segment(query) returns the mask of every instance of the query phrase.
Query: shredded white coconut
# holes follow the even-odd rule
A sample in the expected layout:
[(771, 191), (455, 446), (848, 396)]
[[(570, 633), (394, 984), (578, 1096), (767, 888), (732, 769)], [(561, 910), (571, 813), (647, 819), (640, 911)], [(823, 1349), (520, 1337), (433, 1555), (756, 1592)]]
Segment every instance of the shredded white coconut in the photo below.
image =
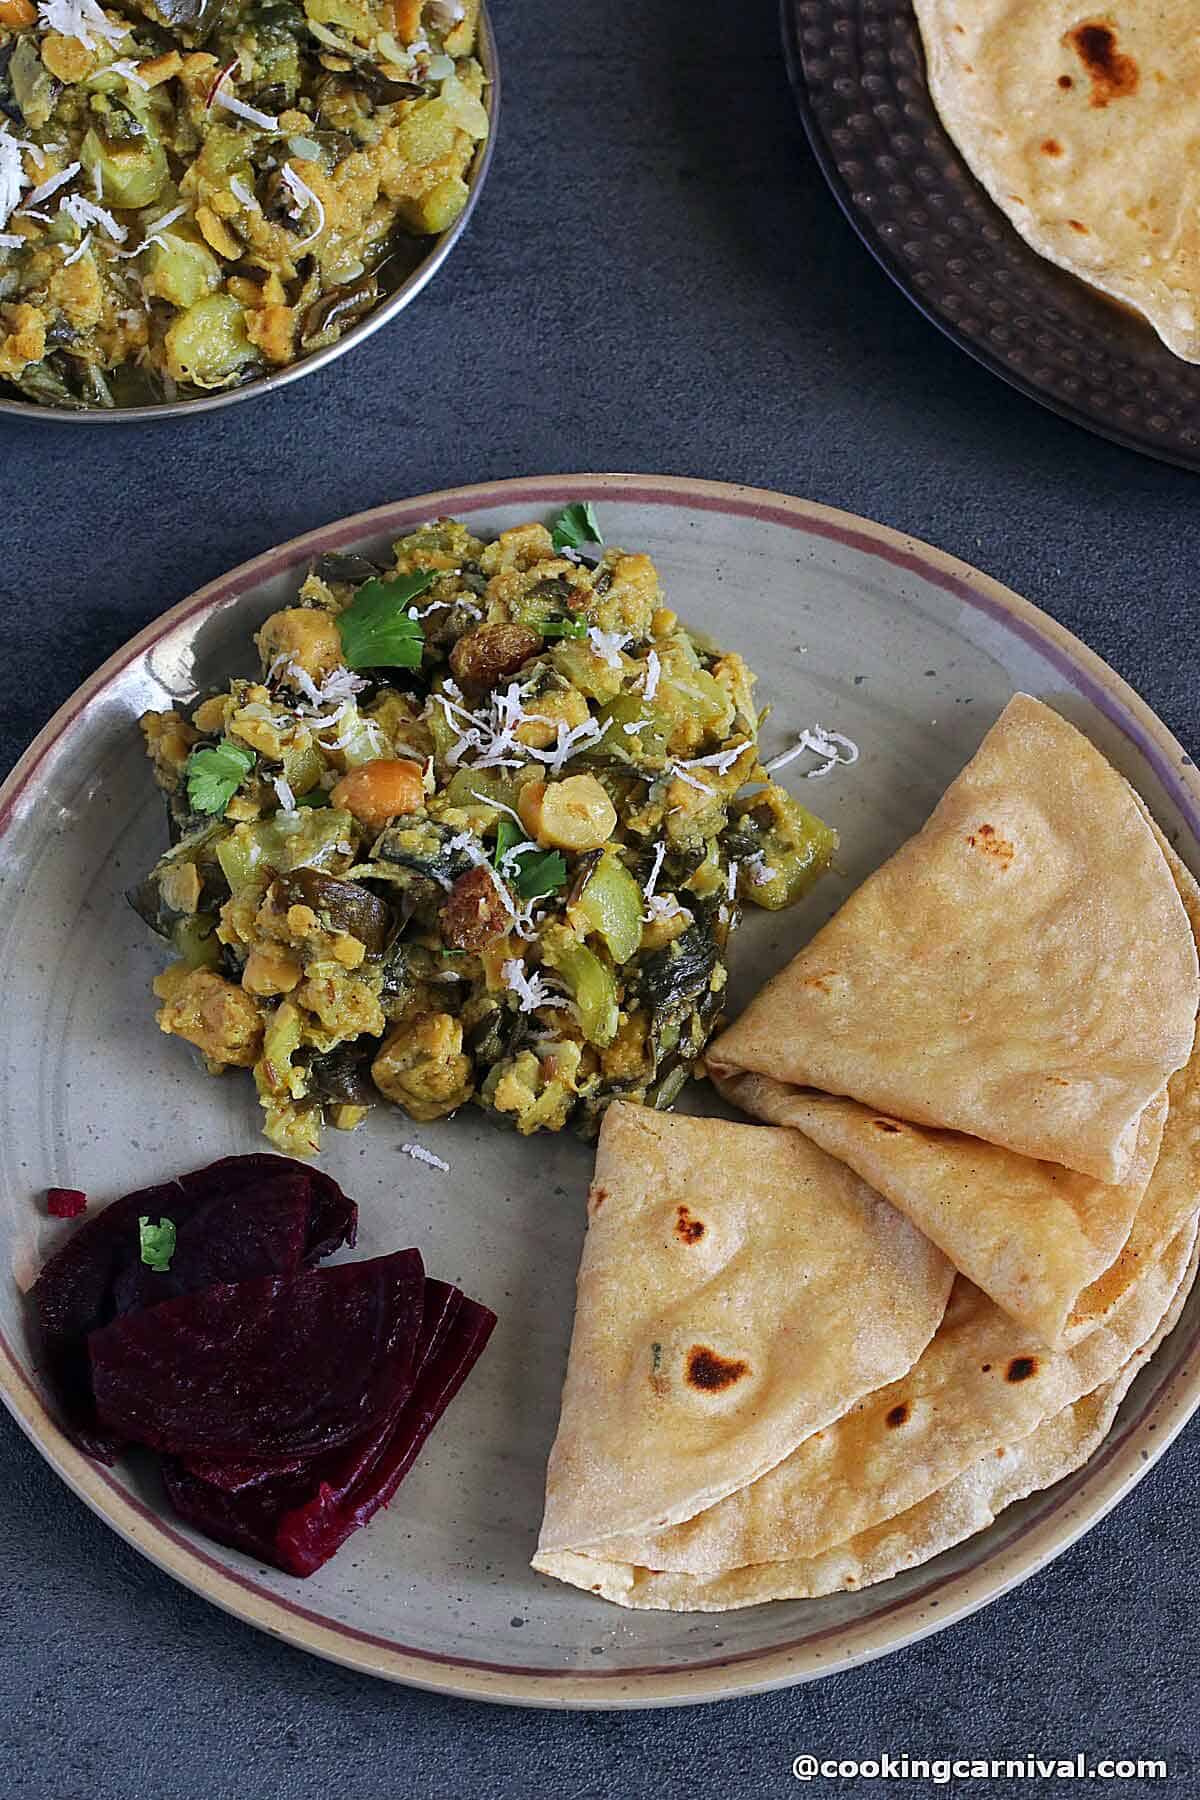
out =
[[(603, 729), (596, 719), (590, 717), (577, 726), (569, 728), (565, 721), (542, 721), (555, 724), (557, 729), (557, 744), (553, 750), (545, 751), (529, 746), (524, 746), (529, 756), (547, 766), (553, 775), (559, 774), (565, 764), (581, 749), (595, 742), (603, 736)], [(539, 715), (528, 715), (533, 719), (538, 719)]]
[(626, 735), (634, 735), (647, 726), (652, 725), (653, 721), (650, 718), (644, 717), (626, 724), (622, 728)]
[(151, 85), (140, 73), (138, 66), (130, 59), (121, 59), (108, 65), (110, 71), (119, 74), (142, 89), (148, 91)]
[(722, 775), (726, 774), (749, 746), (745, 741), (732, 747), (697, 758), (689, 759), (675, 765), (676, 770), (714, 767)]
[(729, 902), (733, 902), (736, 898), (739, 864), (736, 860), (731, 860), (727, 870), (726, 885), (726, 897)]
[(167, 226), (173, 223), (187, 212), (186, 204), (173, 209), (157, 220), (148, 228), (141, 244), (130, 250), (118, 251), (114, 253), (118, 259), (125, 260), (137, 257), (152, 244), (168, 249), (169, 245), (163, 234)]
[(64, 258), (63, 267), (70, 266), (79, 260), (89, 250), (92, 240), (92, 234), (88, 231), (82, 238), (78, 246)]
[(273, 787), (282, 809), (287, 813), (295, 814), (297, 810), (295, 794), (286, 778), (281, 775), (273, 779)]
[(541, 974), (527, 975), (523, 962), (516, 958), (505, 961), (500, 971), (506, 986), (517, 996), (519, 1011), (526, 1014), (543, 1007), (566, 1007), (569, 1003), (565, 997), (550, 992)]
[(230, 180), (230, 190), (242, 205), (251, 208), (258, 208), (258, 202), (256, 196), (239, 177), (235, 176)]
[(94, 49), (101, 39), (115, 45), (123, 41), (131, 28), (126, 25), (115, 26), (106, 16), (95, 0), (40, 0), (38, 8), (39, 24), (45, 29), (79, 41), (87, 48)]
[(588, 641), (595, 652), (608, 667), (618, 670), (622, 668), (620, 651), (632, 641), (629, 634), (620, 631), (606, 632), (593, 625), (587, 632)]
[(63, 170), (47, 179), (32, 190), (27, 197), (21, 211), (26, 212), (31, 208), (40, 204), (72, 180), (81, 168), (80, 162), (76, 161)]
[(60, 215), (65, 215), (84, 231), (94, 225), (100, 227), (114, 242), (123, 243), (129, 234), (127, 228), (119, 223), (110, 212), (85, 196), (79, 195), (68, 195), (61, 202), (59, 208)]
[(412, 1142), (406, 1142), (400, 1146), (402, 1152), (417, 1161), (442, 1172), (450, 1172), (450, 1164), (442, 1158), (419, 1144)]
[(754, 886), (764, 886), (776, 878), (777, 872), (774, 868), (767, 865), (764, 853), (759, 850), (746, 860), (746, 865), (750, 872)]
[(645, 673), (642, 682), (642, 691), (644, 699), (648, 702), (652, 701), (656, 694), (661, 674), (661, 664), (657, 652), (652, 649), (647, 653)]
[(295, 204), (292, 217), (299, 219), (309, 207), (315, 208), (318, 224), (309, 235), (297, 242), (296, 248), (302, 249), (315, 242), (325, 228), (326, 220), (325, 208), (319, 197), (297, 172), (288, 161), (282, 165), (280, 173), (292, 196)]
[(681, 763), (672, 763), (670, 767), (671, 773), (679, 779), (699, 792), (712, 795), (715, 791), (709, 784), (699, 779), (690, 773), (687, 766)]
[(666, 854), (666, 846), (663, 841), (655, 846), (653, 863), (649, 877), (644, 886), (643, 892), (648, 903), (654, 896), (658, 880)]
[(0, 249), (17, 249), (22, 247), (27, 240), (18, 234), (0, 233)]
[(278, 131), (278, 122), (277, 118), (259, 110), (219, 88), (213, 96), (212, 105), (219, 105), (236, 116), (267, 131)]
[(828, 774), (836, 766), (850, 766), (857, 762), (860, 753), (856, 744), (846, 736), (816, 725), (802, 732), (791, 748), (764, 765), (767, 773), (773, 773), (807, 752), (811, 752), (824, 759), (821, 766), (803, 772), (805, 778), (817, 778)]
[(11, 214), (18, 205), (23, 191), (30, 184), (24, 168), (21, 143), (9, 133), (6, 122), (0, 133), (0, 227), (6, 225)]

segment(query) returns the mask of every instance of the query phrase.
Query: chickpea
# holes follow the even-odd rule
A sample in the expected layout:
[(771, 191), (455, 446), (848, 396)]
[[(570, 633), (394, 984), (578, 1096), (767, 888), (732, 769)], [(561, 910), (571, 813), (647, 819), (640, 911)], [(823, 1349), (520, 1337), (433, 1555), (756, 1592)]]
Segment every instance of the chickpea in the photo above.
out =
[(600, 848), (611, 837), (617, 822), (616, 811), (606, 791), (594, 775), (576, 775), (554, 783), (530, 782), (523, 787), (518, 798), (518, 813), (527, 831), (540, 845), (579, 852)]
[(350, 770), (333, 788), (330, 798), (333, 807), (346, 809), (370, 832), (377, 833), (383, 830), (392, 818), (421, 811), (424, 800), (423, 768), (420, 764), (409, 760), (380, 758)]
[[(335, 620), (327, 613), (315, 608), (286, 608), (270, 616), (255, 638), (264, 669), (268, 670), (278, 658), (285, 657), (318, 684), (343, 662), (343, 648)], [(280, 679), (287, 683), (288, 674), (285, 666)]]

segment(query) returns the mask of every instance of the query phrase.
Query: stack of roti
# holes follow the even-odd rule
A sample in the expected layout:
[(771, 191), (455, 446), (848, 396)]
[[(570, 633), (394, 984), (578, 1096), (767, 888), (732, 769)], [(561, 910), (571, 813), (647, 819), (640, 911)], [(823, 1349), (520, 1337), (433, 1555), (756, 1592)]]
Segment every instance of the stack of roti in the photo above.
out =
[(559, 1430), (549, 1464), (545, 1515), (534, 1567), (631, 1607), (714, 1610), (869, 1585), (923, 1561), (988, 1525), (1000, 1509), (1076, 1469), (1103, 1440), (1130, 1381), (1173, 1325), (1195, 1275), (1200, 1214), (1200, 1056), (1195, 1049), (1200, 892), (1130, 787), (1082, 735), (1037, 700), (1017, 695), (921, 831), (879, 869), (711, 1047), (708, 1066), (721, 1091), (760, 1125), (670, 1116), (622, 1105), (609, 1109), (599, 1143)]

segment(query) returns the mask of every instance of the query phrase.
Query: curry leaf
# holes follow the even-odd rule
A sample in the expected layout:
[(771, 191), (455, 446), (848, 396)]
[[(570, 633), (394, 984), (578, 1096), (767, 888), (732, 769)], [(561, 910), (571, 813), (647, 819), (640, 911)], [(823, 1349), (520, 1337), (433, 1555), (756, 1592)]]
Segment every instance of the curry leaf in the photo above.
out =
[(205, 748), (192, 753), (187, 766), (187, 792), (192, 811), (209, 814), (222, 814), (245, 777), (254, 766), (254, 754), (224, 741), (218, 746)]
[(346, 664), (351, 669), (382, 667), (419, 668), (425, 643), (421, 623), (407, 613), (410, 603), (431, 586), (439, 571), (424, 570), (394, 579), (373, 578), (361, 584), (350, 605), (336, 618)]
[(139, 1236), (141, 1261), (156, 1272), (167, 1272), (176, 1247), (176, 1228), (174, 1222), (163, 1216), (157, 1224), (152, 1224), (148, 1216), (140, 1216), (139, 1221)]
[(567, 548), (580, 549), (589, 544), (602, 544), (603, 540), (593, 505), (590, 501), (569, 505), (554, 519), (551, 529), (553, 548), (560, 550)]

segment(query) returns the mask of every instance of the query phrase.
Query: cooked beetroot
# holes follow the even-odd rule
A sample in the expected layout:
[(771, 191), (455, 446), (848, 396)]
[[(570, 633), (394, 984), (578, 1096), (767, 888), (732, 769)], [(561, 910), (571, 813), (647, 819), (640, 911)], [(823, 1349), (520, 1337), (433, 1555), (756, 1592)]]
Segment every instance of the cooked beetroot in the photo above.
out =
[[(299, 1457), (286, 1460), (231, 1462), (213, 1458), (188, 1457), (185, 1465), (189, 1473), (227, 1493), (239, 1493), (305, 1470), (307, 1479), (296, 1486), (295, 1496), (306, 1494), (313, 1460)], [(441, 1344), (463, 1299), (462, 1291), (441, 1281), (425, 1278), (420, 1333), (415, 1347), (412, 1374), (414, 1383)], [(369, 1459), (383, 1447), (392, 1429), (395, 1414), (408, 1399), (406, 1394), (396, 1408), (369, 1433), (359, 1437), (337, 1453), (337, 1467), (329, 1455), (322, 1459), (320, 1479), (344, 1492), (369, 1466)], [(281, 1485), (276, 1488), (280, 1503), (294, 1491)]]
[(87, 1195), (83, 1190), (55, 1187), (47, 1189), (47, 1211), (51, 1217), (67, 1219), (76, 1217), (83, 1213), (87, 1205)]
[(440, 1283), (428, 1282), (418, 1360), (419, 1372), (411, 1398), (376, 1429), (338, 1451), (313, 1460), (306, 1469), (261, 1480), (232, 1493), (174, 1461), (164, 1463), (166, 1494), (180, 1516), (209, 1536), (300, 1577), (310, 1574), (327, 1561), (350, 1535), (390, 1501), (433, 1428), (484, 1347), (496, 1320), (490, 1311)]
[[(85, 1338), (119, 1313), (135, 1310), (214, 1283), (293, 1272), (356, 1240), (357, 1210), (328, 1176), (289, 1159), (263, 1155), (228, 1158), (171, 1182), (126, 1195), (83, 1224), (45, 1265), (31, 1293), (41, 1328), (43, 1360), (48, 1380), (75, 1435), (91, 1453), (108, 1462), (120, 1443), (101, 1431), (96, 1420)], [(176, 1251), (166, 1273), (147, 1268), (141, 1261), (138, 1219), (169, 1217), (177, 1228)]]
[(485, 1347), (497, 1320), (492, 1311), (465, 1297), (447, 1333), (446, 1342), (423, 1371), (386, 1444), (361, 1479), (340, 1499), (333, 1488), (323, 1483), (304, 1506), (291, 1509), (280, 1521), (275, 1538), (279, 1566), (301, 1577), (312, 1573), (333, 1555), (345, 1540), (390, 1502), (430, 1434)]
[(87, 1338), (99, 1425), (112, 1436), (185, 1458), (214, 1457), (232, 1462), (287, 1459), (335, 1448), (379, 1424), (411, 1390), (414, 1352), (420, 1329), (424, 1280), (420, 1256), (415, 1250), (301, 1273), (213, 1286), (116, 1319)]

